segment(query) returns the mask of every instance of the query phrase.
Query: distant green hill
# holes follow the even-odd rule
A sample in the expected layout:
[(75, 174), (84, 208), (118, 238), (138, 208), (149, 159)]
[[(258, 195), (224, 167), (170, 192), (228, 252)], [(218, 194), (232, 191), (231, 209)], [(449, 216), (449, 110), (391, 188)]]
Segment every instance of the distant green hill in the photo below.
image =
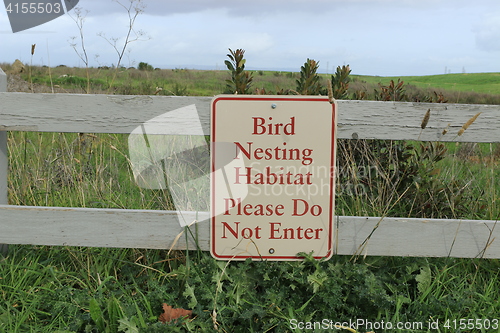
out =
[(419, 76), (384, 77), (374, 76), (351, 75), (355, 78), (371, 83), (375, 83), (388, 84), (392, 80), (397, 81), (399, 78), (407, 84), (413, 85), (420, 88), (439, 88), (447, 90), (462, 91), (492, 94), (500, 94), (500, 73), (465, 73), (463, 74), (447, 74), (441, 75)]
[[(22, 73), (17, 88), (10, 88), (28, 92), (31, 83), (41, 86), (34, 91), (51, 91), (71, 93), (97, 93), (131, 95), (169, 95), (212, 96), (223, 93), (226, 89), (227, 80), (231, 77), (229, 71), (225, 70), (212, 71), (208, 70), (174, 69), (143, 70), (122, 68), (118, 71), (106, 67), (89, 68), (89, 83), (85, 68), (59, 66), (50, 69), (45, 66), (32, 66), (29, 73)], [(388, 77), (378, 76), (351, 75), (351, 81), (348, 92), (348, 99), (379, 99), (377, 91), (381, 92), (378, 83), (387, 85), (392, 81), (403, 80), (408, 101), (437, 101), (439, 95), (450, 103), (477, 104), (500, 104), (500, 73), (441, 74), (440, 75)], [(252, 93), (271, 94), (293, 93), (297, 88), (297, 80), (301, 75), (297, 72), (253, 70)], [(331, 79), (331, 74), (321, 74), (322, 84), (326, 89), (326, 81)], [(12, 67), (10, 64), (0, 63), (0, 67), (9, 74)]]

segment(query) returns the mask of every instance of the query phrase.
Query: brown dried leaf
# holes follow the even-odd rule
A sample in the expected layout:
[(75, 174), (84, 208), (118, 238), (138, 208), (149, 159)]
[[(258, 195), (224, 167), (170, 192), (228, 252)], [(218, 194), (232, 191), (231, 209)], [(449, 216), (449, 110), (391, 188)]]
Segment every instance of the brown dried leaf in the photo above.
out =
[(178, 318), (185, 317), (191, 317), (192, 313), (192, 311), (191, 310), (187, 310), (180, 308), (173, 308), (172, 306), (168, 305), (165, 303), (163, 303), (163, 308), (164, 312), (159, 316), (159, 320), (163, 323), (165, 323), (169, 322), (173, 320), (177, 321)]

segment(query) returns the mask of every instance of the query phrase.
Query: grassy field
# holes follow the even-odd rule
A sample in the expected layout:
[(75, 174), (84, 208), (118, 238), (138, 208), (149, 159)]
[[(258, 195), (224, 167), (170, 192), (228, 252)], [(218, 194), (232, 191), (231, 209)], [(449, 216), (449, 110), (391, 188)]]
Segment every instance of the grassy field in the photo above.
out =
[[(49, 333), (104, 332), (349, 332), (329, 324), (363, 320), (364, 326), (356, 327), (358, 332), (500, 332), (500, 264), (499, 260), (441, 258), (359, 257), (337, 256), (328, 261), (317, 261), (306, 255), (304, 262), (217, 262), (208, 253), (194, 250), (184, 251), (58, 247), (13, 245), (5, 258), (0, 257), (0, 332), (45, 332)], [(485, 219), (497, 220), (500, 213), (500, 147), (496, 144), (464, 144), (341, 140), (339, 144), (339, 179), (342, 186), (337, 189), (336, 210), (337, 215), (431, 217)], [(9, 183), (10, 204), (25, 205), (144, 209), (173, 209), (168, 191), (140, 189), (134, 182), (128, 159), (127, 135), (10, 132), (9, 137), (10, 174)], [(91, 92), (153, 94), (174, 95), (214, 95), (224, 92), (228, 73), (223, 71), (165, 70), (154, 71), (120, 70), (113, 80), (113, 71), (106, 69), (91, 69)], [(53, 68), (49, 77), (47, 68), (38, 67), (23, 76), (26, 90), (82, 93), (86, 92), (85, 70), (65, 67)], [(270, 91), (295, 89), (297, 73), (254, 72), (254, 86)], [(164, 304), (193, 311), (191, 317), (164, 324), (158, 321)], [(379, 78), (355, 78), (352, 86), (376, 90)], [(311, 330), (300, 325), (305, 322), (321, 323)], [(437, 79), (430, 88), (439, 89)], [(483, 90), (477, 97), (482, 101), (485, 95)], [(490, 82), (490, 90), (498, 83)]]
[(355, 78), (368, 82), (378, 84), (378, 83), (387, 84), (392, 80), (397, 81), (399, 78), (408, 84), (424, 89), (438, 89), (452, 91), (473, 92), (489, 94), (500, 94), (500, 73), (472, 73), (468, 74), (464, 73), (462, 74), (448, 74), (442, 75), (420, 76), (392, 77), (362, 76), (352, 76)]
[[(133, 68), (129, 69), (88, 68), (88, 80), (86, 69), (61, 66), (53, 68), (35, 66), (25, 71), (21, 76), (26, 82), (23, 91), (31, 91), (31, 83), (35, 92), (64, 92), (77, 93), (142, 94), (208, 96), (224, 93), (226, 89), (226, 80), (231, 78), (227, 71), (211, 71), (180, 69), (165, 69), (150, 71), (141, 71)], [(453, 74), (424, 76), (390, 77), (367, 76), (351, 75), (351, 83), (349, 89), (349, 98), (353, 98), (363, 92), (364, 99), (376, 99), (375, 90), (380, 90), (380, 85), (388, 85), (392, 79), (395, 83), (399, 79), (404, 81), (408, 100), (423, 101), (427, 96), (432, 96), (434, 92), (443, 94), (450, 103), (500, 104), (500, 73), (473, 73), (469, 74)], [(273, 93), (292, 93), (297, 86), (296, 81), (299, 77), (299, 72), (253, 71), (253, 90), (258, 89), (268, 94)], [(7, 64), (0, 64), (7, 73), (11, 66)], [(330, 79), (331, 75), (321, 74), (325, 81)]]

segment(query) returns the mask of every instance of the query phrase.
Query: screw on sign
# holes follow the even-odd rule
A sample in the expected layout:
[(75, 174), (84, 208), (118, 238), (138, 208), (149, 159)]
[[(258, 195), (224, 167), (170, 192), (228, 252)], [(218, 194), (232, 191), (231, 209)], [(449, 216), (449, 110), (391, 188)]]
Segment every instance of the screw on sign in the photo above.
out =
[(219, 260), (243, 260), (247, 258), (274, 260), (296, 260), (301, 259), (297, 254), (301, 252), (312, 253), (315, 258), (331, 257), (333, 253), (334, 174), (336, 143), (336, 105), (326, 97), (316, 96), (248, 96), (220, 95), (213, 98), (211, 112), (211, 168), (211, 254)]

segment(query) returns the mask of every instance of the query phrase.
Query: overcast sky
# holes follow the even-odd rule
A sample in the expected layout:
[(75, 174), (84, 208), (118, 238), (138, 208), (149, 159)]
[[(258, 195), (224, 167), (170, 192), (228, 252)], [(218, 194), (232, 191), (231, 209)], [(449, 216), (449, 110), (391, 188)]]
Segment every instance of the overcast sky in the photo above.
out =
[[(135, 66), (142, 61), (161, 68), (225, 69), (224, 62), (229, 49), (242, 48), (246, 50), (247, 68), (252, 69), (298, 71), (307, 58), (320, 61), (320, 71), (332, 73), (337, 65), (349, 64), (354, 74), (389, 76), (441, 74), (445, 72), (500, 72), (500, 0), (250, 0), (144, 0), (145, 9), (135, 22), (134, 29), (144, 31), (143, 40), (129, 44), (129, 51), (122, 61), (123, 66)], [(0, 62), (12, 62), (17, 58), (29, 64), (31, 44), (37, 44), (33, 64), (50, 65), (84, 66), (70, 45), (72, 36), (79, 42), (79, 30), (74, 20), (67, 15), (23, 32), (13, 33), (4, 7), (0, 7)], [(127, 31), (128, 17), (125, 9), (113, 0), (80, 0), (78, 5), (86, 14), (83, 29), (85, 44), (91, 66), (116, 64), (118, 57), (113, 48), (98, 33), (104, 33), (107, 38), (118, 38), (117, 45), (122, 44)], [(131, 0), (120, 0), (127, 7)], [(75, 17), (74, 9), (69, 13)]]

